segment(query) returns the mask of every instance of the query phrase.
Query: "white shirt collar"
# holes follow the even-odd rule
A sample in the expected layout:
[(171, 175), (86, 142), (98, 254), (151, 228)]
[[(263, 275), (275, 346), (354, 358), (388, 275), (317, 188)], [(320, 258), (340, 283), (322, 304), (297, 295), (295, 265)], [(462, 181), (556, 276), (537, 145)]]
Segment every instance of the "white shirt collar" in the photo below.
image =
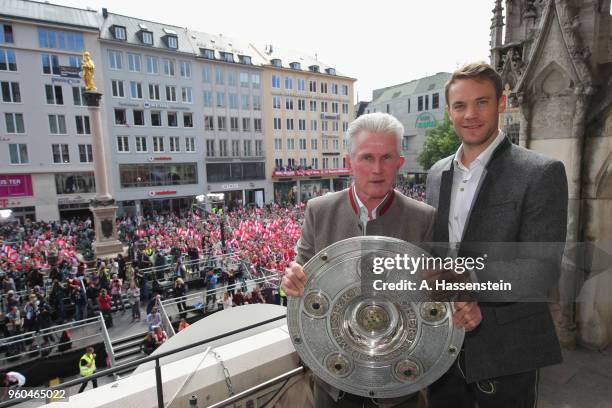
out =
[(377, 215), (377, 211), (381, 204), (385, 203), (391, 192), (388, 192), (383, 199), (380, 204), (375, 207), (372, 211), (372, 215), (370, 218), (367, 207), (363, 204), (358, 195), (354, 183), (353, 185), (354, 196), (359, 210), (360, 219), (365, 222), (376, 219)]
[[(484, 151), (479, 154), (472, 164), (477, 163), (483, 167), (487, 165), (497, 147), (502, 143), (506, 136), (505, 136), (504, 132), (500, 129), (495, 139)], [(455, 154), (453, 161), (455, 165), (463, 169), (470, 170), (463, 165), (460, 159), (463, 153), (463, 144), (461, 144)]]

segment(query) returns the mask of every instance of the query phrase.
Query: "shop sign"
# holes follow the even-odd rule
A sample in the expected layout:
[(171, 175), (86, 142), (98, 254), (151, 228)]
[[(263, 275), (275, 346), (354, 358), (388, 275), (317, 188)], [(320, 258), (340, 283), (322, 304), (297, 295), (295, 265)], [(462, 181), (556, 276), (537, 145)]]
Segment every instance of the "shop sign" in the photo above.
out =
[(240, 189), (239, 184), (224, 184), (220, 187), (225, 190), (233, 190)]
[(56, 77), (52, 77), (51, 79), (52, 83), (65, 83), (71, 85), (81, 85), (81, 79), (79, 78), (72, 78)]
[(272, 177), (284, 177), (307, 176), (315, 176), (338, 175), (346, 175), (350, 174), (350, 169), (346, 168), (336, 168), (334, 169), (322, 169), (302, 170), (280, 171), (275, 171), (272, 173)]
[(19, 201), (10, 200), (5, 198), (0, 198), (0, 208), (6, 208), (17, 207), (21, 205), (22, 203)]
[(60, 75), (61, 77), (72, 78), (79, 78), (80, 80), (80, 71), (79, 67), (67, 66), (60, 66)]
[(148, 108), (155, 109), (155, 108), (160, 109), (168, 109), (168, 104), (159, 102), (153, 102), (147, 101), (145, 102), (144, 103), (144, 108)]
[(149, 196), (153, 197), (162, 196), (178, 194), (176, 190), (164, 190), (162, 191), (149, 191)]
[(31, 175), (0, 175), (0, 197), (21, 197), (32, 196), (33, 194)]
[(416, 119), (415, 126), (417, 128), (422, 128), (435, 127), (437, 123), (436, 119), (435, 118), (431, 113), (427, 112), (422, 112), (424, 113), (419, 114)]
[(151, 156), (147, 159), (150, 161), (171, 161), (173, 157), (169, 156)]

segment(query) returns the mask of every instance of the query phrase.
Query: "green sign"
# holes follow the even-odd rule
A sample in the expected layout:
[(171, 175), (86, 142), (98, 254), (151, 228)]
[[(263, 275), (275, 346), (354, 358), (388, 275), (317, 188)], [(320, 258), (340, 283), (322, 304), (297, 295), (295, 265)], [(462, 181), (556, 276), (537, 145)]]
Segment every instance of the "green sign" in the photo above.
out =
[(424, 113), (419, 114), (416, 119), (415, 126), (417, 128), (422, 128), (435, 127), (437, 123), (437, 121), (433, 115), (432, 114), (427, 112), (422, 112)]

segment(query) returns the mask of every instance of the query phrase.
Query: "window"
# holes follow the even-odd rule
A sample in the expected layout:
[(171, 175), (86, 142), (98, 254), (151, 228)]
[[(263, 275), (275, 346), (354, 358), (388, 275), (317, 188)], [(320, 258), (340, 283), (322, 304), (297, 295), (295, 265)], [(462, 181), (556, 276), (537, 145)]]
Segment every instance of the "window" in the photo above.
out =
[(230, 93), (229, 96), (229, 101), (228, 99), (230, 109), (238, 109), (238, 95), (234, 93)]
[(224, 117), (218, 117), (217, 120), (218, 130), (221, 131), (226, 131), (227, 129), (226, 121), (226, 117), (222, 116)]
[(254, 131), (257, 132), (261, 132), (262, 130), (262, 119), (260, 118), (255, 118), (254, 121)]
[(58, 85), (55, 86), (51, 85), (45, 85), (46, 103), (49, 104), (63, 105), (63, 96), (62, 87)]
[(158, 84), (149, 84), (149, 99), (154, 100), (160, 100), (160, 89)]
[(242, 118), (242, 130), (246, 132), (250, 131), (250, 122), (251, 124), (250, 118)]
[(432, 109), (439, 109), (439, 93), (433, 93), (432, 96)]
[(220, 85), (224, 84), (224, 73), (222, 69), (218, 68), (215, 71), (215, 82)]
[(224, 140), (219, 140), (219, 156), (222, 157), (227, 157), (228, 153), (228, 151), (227, 146), (228, 148), (227, 140), (223, 139)]
[(332, 142), (333, 150), (339, 150), (339, 140), (337, 139), (333, 139)]
[(232, 53), (225, 52), (221, 52), (221, 56), (224, 61), (229, 62), (234, 62), (234, 58)]
[(343, 132), (347, 132), (348, 130), (348, 122), (342, 122), (342, 130)]
[(246, 88), (248, 88), (249, 84), (249, 74), (245, 72), (240, 72), (240, 86)]
[(211, 81), (211, 68), (208, 66), (203, 66), (202, 69), (202, 81), (206, 83), (210, 83)]
[(238, 86), (237, 85), (237, 82), (238, 80), (236, 71), (230, 70), (228, 73), (228, 85), (234, 87)]
[(425, 95), (425, 110), (429, 110), (429, 95)]
[(338, 157), (334, 157), (333, 159), (332, 157), (332, 164), (333, 168), (339, 168), (339, 159)]
[(285, 89), (293, 89), (293, 79), (290, 77), (285, 77)]
[(339, 123), (336, 121), (332, 122), (333, 133), (334, 132), (338, 132), (339, 128)]
[(328, 151), (329, 149), (329, 140), (327, 139), (323, 139), (322, 142), (322, 150), (324, 151)]
[(52, 153), (53, 163), (57, 164), (66, 163), (70, 163), (69, 152), (69, 144), (52, 144)]
[(225, 107), (225, 93), (223, 92), (217, 92), (217, 107), (221, 108)]
[(8, 24), (0, 24), (0, 43), (13, 43), (14, 41), (12, 25)]
[(159, 111), (151, 111), (150, 115), (151, 117), (151, 126), (156, 127), (161, 127), (162, 125), (161, 112)]
[(295, 140), (292, 138), (288, 138), (287, 141), (287, 150), (295, 150)]
[(251, 151), (252, 145), (252, 141), (250, 140), (243, 140), (243, 150), (244, 156), (248, 156), (247, 157), (252, 155), (252, 149)]
[(175, 185), (198, 184), (198, 167), (197, 163), (140, 163), (138, 164), (119, 164), (119, 170), (120, 184), (121, 188), (127, 188), (156, 186)]
[(241, 95), (241, 109), (244, 110), (249, 110), (250, 106), (249, 101), (250, 103), (250, 100), (249, 95)]
[(240, 156), (240, 141), (238, 140), (232, 140), (232, 144), (231, 142), (232, 148), (232, 156), (236, 157)]
[(191, 66), (190, 62), (184, 61), (179, 61), (180, 75), (183, 78), (191, 78)]
[(282, 63), (280, 59), (273, 59), (270, 61), (273, 66), (278, 67), (282, 67)]
[(181, 90), (181, 99), (183, 103), (192, 103), (193, 101), (192, 92), (192, 88), (190, 87), (182, 87)]
[(38, 32), (39, 48), (47, 48), (67, 50), (81, 52), (84, 50), (83, 34), (69, 31), (64, 31), (39, 27)]
[(318, 158), (312, 158), (311, 161), (311, 167), (314, 169), (318, 169)]
[(321, 112), (328, 112), (328, 102), (324, 101), (321, 101), (320, 106), (321, 104)]
[(65, 115), (60, 115), (53, 114), (49, 115), (48, 114), (49, 130), (50, 134), (67, 134)]
[(153, 136), (153, 151), (156, 152), (164, 152), (164, 138), (161, 136)]
[(147, 140), (146, 136), (136, 136), (135, 138), (136, 152), (147, 152)]
[(215, 57), (214, 50), (200, 48), (200, 53), (204, 58), (211, 59), (215, 59)]
[(309, 88), (310, 92), (316, 93), (317, 89), (316, 85), (316, 81), (311, 80), (310, 82), (309, 80)]
[(124, 93), (124, 86), (123, 81), (117, 80), (113, 80), (111, 81), (112, 95), (114, 97), (119, 97), (123, 98), (125, 96)]
[(306, 120), (304, 119), (299, 119), (298, 122), (298, 130), (303, 131), (307, 130), (306, 129)]
[(128, 59), (128, 68), (130, 72), (140, 72), (141, 70), (141, 56), (138, 54), (127, 53)]
[(169, 48), (174, 49), (178, 49), (178, 40), (177, 36), (170, 35), (166, 37), (167, 39), (167, 44)]
[(321, 129), (323, 132), (327, 132), (328, 130), (328, 121), (324, 120), (322, 121), (321, 122)]
[(213, 103), (213, 96), (211, 91), (203, 91), (203, 102), (205, 107), (212, 107)]
[(303, 111), (305, 111), (306, 110), (305, 105), (305, 100), (303, 99), (298, 99), (298, 110)]
[(147, 66), (147, 73), (152, 74), (158, 74), (159, 70), (158, 65), (158, 58), (153, 56), (146, 56)]
[(274, 138), (274, 149), (277, 151), (281, 151), (282, 149), (282, 139), (280, 138)]
[(277, 169), (281, 169), (283, 167), (282, 160), (283, 159), (276, 158), (275, 161), (275, 168)]
[(176, 97), (176, 87), (174, 86), (167, 85), (165, 88), (165, 95), (166, 101), (170, 101), (174, 102), (177, 100)]
[(294, 120), (292, 118), (288, 118), (286, 121), (287, 125), (287, 130), (293, 130), (294, 128)]
[(87, 135), (91, 134), (90, 123), (90, 121), (89, 116), (85, 115), (76, 115), (75, 118), (77, 133), (77, 134), (82, 135)]
[(300, 166), (305, 166), (303, 167), (307, 166), (307, 159), (305, 158), (300, 158), (299, 160)]
[(25, 164), (29, 163), (29, 159), (28, 155), (27, 146), (26, 144), (8, 144), (9, 148), (10, 164)]
[(1, 81), (0, 84), (2, 96), (2, 101), (5, 102), (20, 103), (21, 99), (19, 83), (17, 82), (13, 82)]
[(214, 130), (214, 117), (212, 116), (205, 116), (204, 119), (205, 130), (209, 130), (210, 131)]
[(238, 55), (240, 63), (247, 65), (251, 65), (252, 64), (250, 56)]
[(274, 118), (273, 121), (273, 126), (274, 130), (281, 130), (281, 118)]
[(163, 71), (165, 75), (170, 76), (174, 76), (175, 74), (174, 60), (167, 59), (163, 58), (165, 59), (162, 59)]
[(60, 75), (60, 69), (59, 58), (57, 55), (47, 54), (41, 54), (41, 58), (43, 74), (47, 74)]
[(327, 84), (328, 83), (322, 82), (320, 84), (320, 92), (323, 93), (327, 93), (328, 89)]
[(281, 107), (281, 97), (279, 96), (273, 96), (272, 99), (273, 105), (273, 109), (280, 109)]
[(25, 129), (23, 115), (22, 113), (5, 113), (6, 133), (11, 134), (21, 134), (25, 133)]
[(255, 89), (259, 89), (261, 84), (261, 79), (260, 74), (252, 74), (251, 78), (252, 82), (252, 87)]
[(84, 106), (85, 104), (85, 99), (83, 94), (85, 91), (85, 87), (72, 87), (73, 100), (73, 104), (76, 106)]
[(311, 138), (311, 150), (317, 150), (318, 148), (318, 140), (313, 138), (312, 140)]
[(207, 139), (206, 142), (206, 156), (209, 157), (215, 157), (215, 141), (212, 139)]
[(130, 81), (130, 90), (131, 98), (134, 99), (143, 99), (142, 86), (141, 82), (134, 81)]
[(293, 110), (293, 99), (291, 98), (285, 98), (285, 103), (287, 111), (288, 110)]
[(153, 36), (152, 32), (148, 31), (141, 31), (142, 41), (144, 44), (149, 45), (153, 45)]
[(338, 93), (338, 84), (333, 83), (332, 85), (331, 83), (331, 93), (337, 95)]
[(300, 78), (298, 78), (297, 81), (297, 90), (300, 91), (304, 91), (305, 89), (305, 80)]
[(336, 102), (332, 102), (331, 105), (332, 109), (332, 113), (338, 113), (338, 103)]
[(311, 120), (311, 131), (316, 131), (317, 129), (317, 120)]
[(115, 26), (117, 25), (113, 26), (113, 31), (115, 39), (122, 40), (126, 40), (127, 36), (126, 35), (126, 28), (122, 26)]
[(341, 95), (344, 96), (348, 96), (348, 85), (341, 85)]
[(342, 112), (343, 114), (347, 114), (349, 113), (348, 104), (349, 103), (343, 103), (342, 106)]
[(195, 138), (193, 137), (186, 137), (185, 140), (185, 151), (188, 152), (195, 152)]
[(93, 162), (93, 158), (92, 145), (90, 144), (80, 144), (78, 145), (79, 155), (79, 162), (82, 163), (91, 163)]
[(262, 110), (261, 109), (261, 97), (258, 95), (254, 95), (253, 98), (253, 110), (258, 111)]
[(272, 88), (280, 88), (280, 76), (276, 75), (272, 75)]
[(114, 111), (115, 125), (125, 125), (127, 124), (126, 111), (125, 109), (121, 109), (115, 108)]
[(309, 101), (310, 111), (312, 112), (316, 112), (317, 110), (317, 102), (315, 100), (311, 100)]
[(133, 122), (134, 126), (143, 126), (145, 125), (144, 112), (143, 110), (135, 110), (137, 109), (133, 110)]
[(178, 122), (177, 113), (175, 112), (167, 112), (167, 126), (170, 127), (178, 127)]
[(230, 120), (230, 127), (231, 131), (237, 131), (239, 130), (238, 126), (239, 122), (239, 119), (236, 117), (231, 117)]
[(419, 96), (418, 99), (418, 105), (417, 109), (419, 112), (423, 110), (423, 96)]
[(169, 151), (172, 152), (180, 152), (179, 137), (172, 136), (174, 137), (169, 137)]
[(193, 126), (193, 118), (192, 113), (184, 112), (183, 115), (183, 127), (188, 128), (192, 128)]
[(407, 113), (410, 113), (411, 109), (411, 100), (409, 97), (407, 100)]
[(306, 148), (307, 142), (305, 138), (300, 138), (299, 140), (298, 138), (299, 145), (299, 149), (302, 150), (306, 150)]
[(109, 59), (109, 65), (111, 70), (121, 70), (122, 68), (122, 53), (119, 51), (110, 50), (108, 51)]

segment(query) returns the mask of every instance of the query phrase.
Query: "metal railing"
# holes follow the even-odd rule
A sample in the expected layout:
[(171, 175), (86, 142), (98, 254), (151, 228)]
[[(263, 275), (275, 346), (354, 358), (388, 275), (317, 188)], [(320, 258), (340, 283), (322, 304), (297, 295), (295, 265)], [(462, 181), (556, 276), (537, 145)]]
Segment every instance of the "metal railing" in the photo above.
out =
[[(148, 362), (155, 361), (156, 388), (158, 404), (158, 408), (164, 408), (163, 385), (161, 372), (160, 359), (187, 350), (249, 330), (286, 318), (285, 314), (273, 318), (219, 335), (198, 341), (169, 351), (146, 357), (100, 371), (86, 377), (77, 378), (55, 386), (48, 387), (49, 390), (55, 390), (75, 386), (91, 380), (117, 373)], [(0, 403), (0, 408), (8, 407), (16, 405), (28, 400), (32, 399), (32, 396), (20, 399), (15, 399)]]

